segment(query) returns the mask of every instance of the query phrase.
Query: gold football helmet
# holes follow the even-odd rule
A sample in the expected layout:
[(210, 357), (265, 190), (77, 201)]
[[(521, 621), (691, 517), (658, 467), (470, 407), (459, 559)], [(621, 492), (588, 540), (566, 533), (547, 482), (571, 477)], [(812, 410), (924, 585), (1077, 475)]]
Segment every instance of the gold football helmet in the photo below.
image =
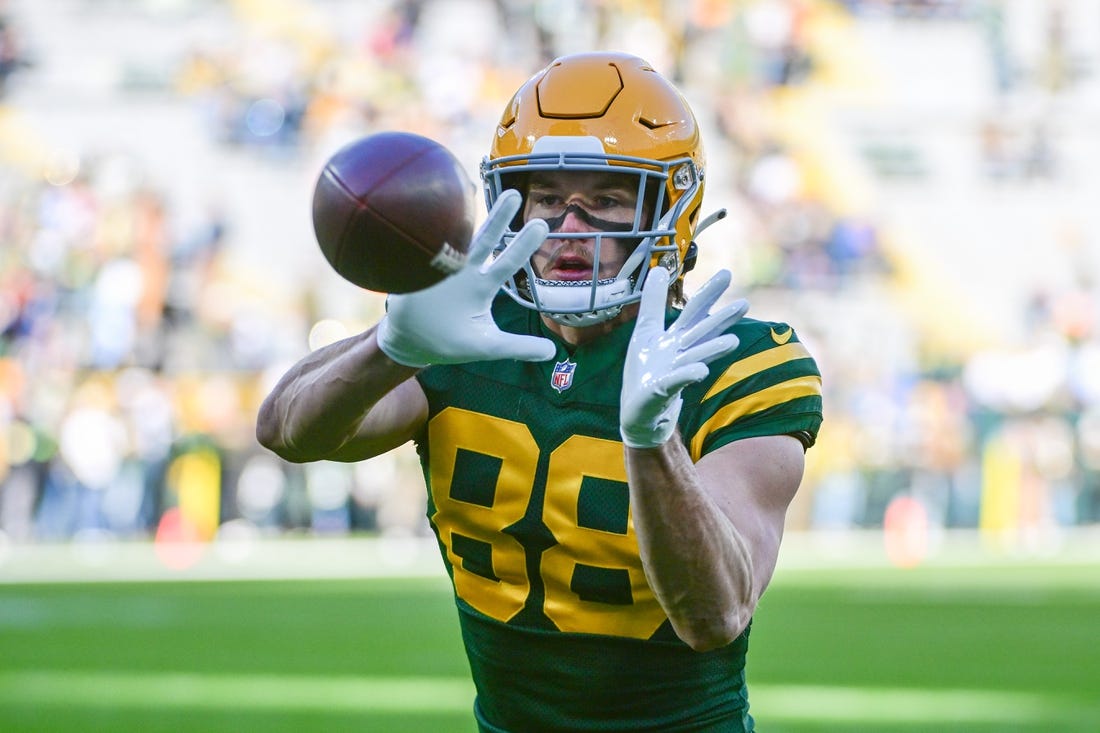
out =
[[(625, 231), (602, 231), (595, 234), (597, 252), (591, 280), (565, 282), (541, 279), (529, 264), (503, 286), (514, 299), (566, 325), (581, 326), (601, 322), (618, 314), (623, 305), (638, 300), (648, 269), (662, 265), (679, 278), (694, 265), (696, 234), (724, 211), (700, 226), (699, 215), (704, 189), (704, 155), (696, 118), (680, 92), (641, 58), (621, 53), (597, 52), (560, 57), (529, 79), (510, 100), (497, 127), (489, 155), (483, 161), (480, 171), (489, 208), (503, 191), (513, 187), (526, 195), (526, 181), (531, 172), (571, 170), (625, 173), (637, 177), (638, 197), (633, 224)], [(607, 237), (637, 243), (617, 277), (599, 278), (599, 246)], [(504, 246), (522, 225), (522, 213), (505, 236)], [(551, 233), (550, 238), (571, 235)]]

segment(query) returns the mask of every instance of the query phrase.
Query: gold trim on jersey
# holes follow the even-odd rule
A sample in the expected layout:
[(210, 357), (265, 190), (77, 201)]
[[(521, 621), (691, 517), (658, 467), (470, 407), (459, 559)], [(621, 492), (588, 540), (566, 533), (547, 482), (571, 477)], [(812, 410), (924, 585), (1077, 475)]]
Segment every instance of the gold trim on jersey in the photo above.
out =
[(712, 385), (703, 398), (703, 402), (713, 397), (723, 390), (757, 373), (793, 360), (811, 357), (809, 353), (801, 342), (794, 342), (758, 353), (740, 360), (730, 365), (726, 370)]
[(748, 415), (776, 406), (797, 398), (817, 396), (821, 394), (821, 377), (816, 375), (804, 375), (763, 389), (722, 406), (700, 428), (691, 438), (690, 449), (693, 463), (701, 458), (703, 444), (707, 436), (714, 431)]

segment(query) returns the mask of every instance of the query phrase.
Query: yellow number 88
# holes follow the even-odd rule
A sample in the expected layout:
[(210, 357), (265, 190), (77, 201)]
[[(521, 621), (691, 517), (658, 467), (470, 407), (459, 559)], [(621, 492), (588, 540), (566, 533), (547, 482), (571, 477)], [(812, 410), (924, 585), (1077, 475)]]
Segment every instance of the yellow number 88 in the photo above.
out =
[[(477, 610), (505, 623), (524, 607), (531, 590), (525, 545), (504, 530), (520, 521), (528, 511), (536, 481), (540, 448), (524, 423), (450, 407), (433, 418), (429, 426), (431, 492), (435, 510), (431, 518), (452, 566), (456, 594)], [(542, 553), (539, 572), (545, 589), (544, 613), (562, 631), (649, 638), (666, 618), (645, 580), (632, 523), (627, 520), (625, 533), (582, 526), (577, 515), (585, 476), (626, 484), (621, 442), (574, 434), (549, 454), (545, 494), (538, 512), (557, 543)], [(630, 600), (623, 604), (582, 598), (573, 588), (573, 577), (581, 565), (622, 573), (628, 578)], [(475, 501), (463, 496), (461, 475), (455, 482), (460, 452), (497, 462), (497, 484)]]

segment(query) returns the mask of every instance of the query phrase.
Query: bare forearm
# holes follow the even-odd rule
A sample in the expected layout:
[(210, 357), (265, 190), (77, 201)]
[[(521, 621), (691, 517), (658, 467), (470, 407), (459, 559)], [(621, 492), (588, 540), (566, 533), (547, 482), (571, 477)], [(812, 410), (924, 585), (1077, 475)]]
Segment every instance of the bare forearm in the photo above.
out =
[(260, 407), (257, 423), (257, 436), (260, 443), (288, 460), (300, 462), (324, 459), (332, 456), (357, 434), (372, 407), (384, 396), (415, 373), (415, 369), (398, 365), (387, 358), (377, 347), (373, 330), (316, 350), (297, 364), (281, 379)]
[(701, 650), (722, 646), (736, 637), (748, 623), (755, 601), (752, 560), (747, 545), (734, 526), (703, 488), (688, 454), (680, 442), (673, 438), (657, 448), (643, 449), (626, 448), (626, 463), (634, 522), (642, 561), (649, 582), (679, 636), (692, 647)]

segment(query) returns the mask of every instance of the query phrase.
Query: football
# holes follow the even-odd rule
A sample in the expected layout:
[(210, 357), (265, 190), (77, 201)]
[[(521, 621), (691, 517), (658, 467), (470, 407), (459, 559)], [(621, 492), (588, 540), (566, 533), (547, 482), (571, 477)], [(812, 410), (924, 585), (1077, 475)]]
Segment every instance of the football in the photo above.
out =
[(325, 258), (339, 275), (362, 288), (383, 293), (405, 293), (424, 289), (462, 268), (475, 225), (474, 185), (453, 153), (437, 141), (412, 133), (392, 131), (373, 134), (346, 144), (327, 160), (316, 183), (312, 205), (312, 217), (316, 239)]

